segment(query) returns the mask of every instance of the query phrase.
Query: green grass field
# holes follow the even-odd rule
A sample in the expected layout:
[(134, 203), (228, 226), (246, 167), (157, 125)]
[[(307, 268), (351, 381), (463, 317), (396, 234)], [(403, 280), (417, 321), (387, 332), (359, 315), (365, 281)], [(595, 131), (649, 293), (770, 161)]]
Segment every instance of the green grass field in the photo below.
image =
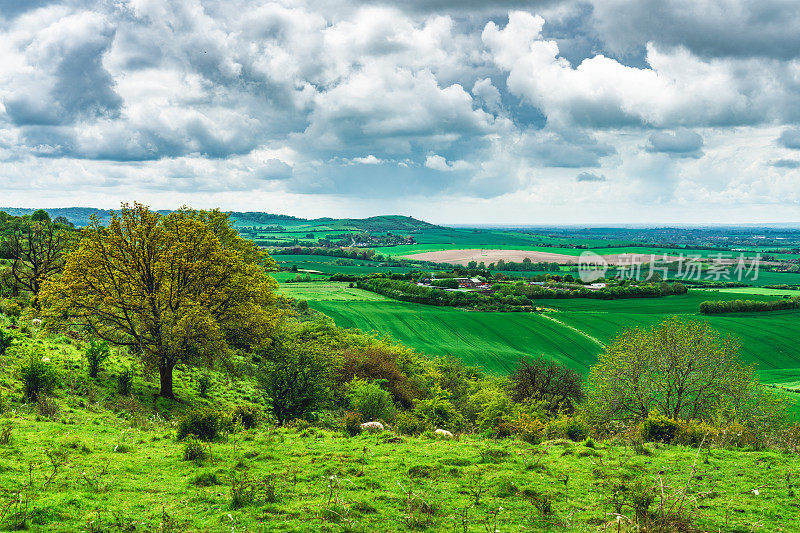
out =
[[(688, 318), (708, 321), (723, 334), (736, 336), (741, 344), (741, 355), (745, 361), (755, 364), (762, 381), (769, 383), (782, 383), (800, 378), (800, 354), (796, 339), (800, 337), (800, 311), (785, 311), (708, 316), (698, 315), (697, 309), (700, 302), (709, 299), (740, 299), (743, 294), (693, 290), (686, 295), (649, 299), (618, 300), (607, 302), (592, 300), (552, 300), (549, 306), (557, 309), (555, 315), (559, 320), (607, 343), (623, 330), (633, 326), (649, 327), (672, 315), (680, 315)], [(749, 294), (748, 299), (773, 299), (770, 295)]]
[(740, 287), (736, 288), (713, 289), (708, 292), (717, 291), (724, 294), (736, 294), (743, 295), (741, 298), (745, 297), (744, 295), (756, 295), (777, 297), (786, 296), (794, 297), (800, 295), (800, 290), (771, 289), (760, 287)]
[[(539, 305), (553, 310), (542, 314), (469, 312), (458, 309), (394, 301), (365, 291), (347, 288), (345, 283), (316, 283), (283, 284), (284, 295), (309, 301), (311, 307), (331, 317), (339, 326), (387, 335), (423, 353), (438, 356), (453, 356), (491, 372), (503, 374), (513, 371), (520, 357), (542, 355), (559, 361), (585, 374), (602, 349), (602, 343), (608, 343), (626, 328), (651, 326), (672, 315), (708, 321), (722, 333), (736, 336), (741, 343), (741, 354), (746, 361), (757, 365), (757, 371), (764, 382), (782, 384), (800, 379), (800, 354), (796, 339), (800, 337), (800, 311), (736, 314), (720, 316), (702, 316), (698, 314), (699, 303), (711, 299), (740, 299), (745, 294), (728, 291), (691, 290), (685, 295), (657, 298), (623, 299), (610, 301), (587, 299), (555, 299), (538, 301)], [(750, 289), (757, 292), (746, 294), (747, 298), (765, 300), (776, 298), (768, 290)]]
[(354, 327), (366, 332), (385, 334), (423, 353), (440, 356), (455, 356), (470, 365), (477, 365), (491, 372), (508, 373), (515, 368), (521, 356), (544, 355), (585, 373), (601, 347), (595, 342), (583, 335), (541, 316), (523, 313), (490, 313), (468, 312), (456, 309), (393, 301), (377, 302), (358, 302), (310, 301), (311, 307), (328, 315), (341, 327)]
[(302, 282), (298, 283), (285, 283), (281, 285), (281, 293), (288, 297), (299, 299), (305, 299), (317, 302), (330, 301), (393, 301), (388, 298), (365, 290), (354, 288), (349, 288), (348, 283), (334, 282)]

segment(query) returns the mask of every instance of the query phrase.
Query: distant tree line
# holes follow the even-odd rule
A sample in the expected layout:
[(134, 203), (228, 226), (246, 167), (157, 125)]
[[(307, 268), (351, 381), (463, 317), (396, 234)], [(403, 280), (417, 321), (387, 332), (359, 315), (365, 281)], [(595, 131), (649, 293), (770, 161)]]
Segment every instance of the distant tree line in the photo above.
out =
[(535, 271), (556, 272), (560, 271), (560, 265), (555, 262), (532, 262), (531, 258), (526, 258), (521, 262), (515, 262), (511, 261), (507, 262), (501, 259), (496, 263), (490, 263), (488, 267), (489, 270), (506, 271), (512, 271), (531, 272)]
[[(578, 284), (549, 288), (545, 286), (528, 284), (524, 282), (497, 284), (493, 285), (491, 293), (441, 290), (441, 284), (451, 283), (455, 280), (437, 280), (439, 287), (422, 286), (399, 279), (373, 278), (357, 279), (358, 287), (398, 300), (430, 305), (462, 307), (490, 311), (508, 310), (513, 311), (533, 310), (534, 299), (587, 298), (608, 300), (627, 298), (649, 298), (686, 293), (686, 288), (680, 283), (660, 283), (656, 284), (611, 286), (598, 290), (590, 290)], [(350, 281), (338, 278), (334, 281)]]
[(699, 306), (700, 313), (705, 314), (738, 313), (741, 312), (762, 312), (786, 310), (796, 309), (800, 308), (800, 296), (795, 298), (769, 301), (747, 300), (736, 300), (704, 301)]
[(528, 298), (520, 296), (488, 295), (475, 292), (457, 291), (450, 291), (418, 285), (400, 280), (373, 278), (358, 281), (357, 287), (398, 300), (437, 306), (448, 306), (490, 311), (521, 311), (527, 307), (529, 311), (533, 303)]
[(522, 296), (531, 299), (578, 298), (584, 298), (608, 300), (630, 298), (649, 298), (684, 294), (688, 291), (682, 283), (669, 283), (663, 282), (659, 283), (632, 285), (611, 285), (598, 290), (589, 289), (579, 284), (571, 284), (565, 283), (548, 286), (544, 285), (532, 285), (521, 281), (511, 284), (496, 284), (493, 288), (496, 294)]

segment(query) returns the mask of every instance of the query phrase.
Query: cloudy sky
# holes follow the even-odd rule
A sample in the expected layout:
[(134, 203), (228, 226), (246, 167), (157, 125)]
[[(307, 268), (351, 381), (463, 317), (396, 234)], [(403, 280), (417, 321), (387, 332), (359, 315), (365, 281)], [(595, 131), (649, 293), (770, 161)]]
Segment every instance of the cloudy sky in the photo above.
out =
[(800, 222), (800, 11), (795, 0), (492, 0), (405, 0), (401, 2), (359, 0), (0, 0), (0, 206), (114, 206), (137, 199), (158, 208), (191, 206), (277, 212), (305, 216), (365, 216), (396, 212), (442, 223), (661, 223)]

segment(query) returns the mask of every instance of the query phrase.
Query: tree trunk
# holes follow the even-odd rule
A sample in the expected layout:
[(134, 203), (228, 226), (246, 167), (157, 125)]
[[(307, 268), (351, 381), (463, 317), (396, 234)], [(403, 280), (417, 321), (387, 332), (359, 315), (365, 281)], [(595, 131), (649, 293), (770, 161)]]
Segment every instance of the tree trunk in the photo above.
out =
[(162, 360), (159, 365), (160, 383), (160, 389), (159, 396), (171, 399), (174, 399), (173, 382), (173, 372), (174, 364), (168, 361)]

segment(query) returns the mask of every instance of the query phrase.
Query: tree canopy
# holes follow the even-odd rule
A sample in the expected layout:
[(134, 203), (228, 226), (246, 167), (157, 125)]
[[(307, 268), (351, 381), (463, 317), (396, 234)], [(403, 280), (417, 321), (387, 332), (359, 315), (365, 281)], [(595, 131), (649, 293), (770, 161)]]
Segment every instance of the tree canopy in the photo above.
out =
[(6, 253), (12, 258), (11, 273), (15, 281), (14, 292), (19, 289), (31, 291), (33, 307), (40, 308), (38, 296), (44, 281), (63, 270), (65, 256), (72, 237), (67, 227), (51, 221), (46, 211), (39, 210), (29, 217), (12, 217), (6, 221)]
[(46, 315), (84, 326), (94, 335), (111, 343), (128, 346), (150, 367), (159, 371), (162, 396), (173, 397), (172, 375), (175, 365), (209, 365), (224, 356), (233, 347), (253, 349), (268, 344), (282, 315), (275, 289), (278, 284), (265, 272), (275, 263), (253, 244), (239, 237), (226, 215), (217, 211), (197, 211), (186, 208), (164, 215), (154, 212), (141, 204), (123, 205), (104, 229), (96, 219), (82, 231), (78, 246), (68, 257), (61, 276), (46, 283), (41, 291)]
[(647, 417), (652, 411), (673, 419), (714, 421), (738, 419), (755, 421), (764, 418), (769, 418), (778, 411), (777, 398), (770, 397), (759, 384), (753, 368), (742, 363), (738, 355), (738, 341), (729, 337), (722, 337), (707, 323), (672, 317), (649, 329), (633, 328), (624, 332), (600, 355), (597, 363), (591, 370), (588, 382), (587, 415), (598, 421), (636, 421)]

